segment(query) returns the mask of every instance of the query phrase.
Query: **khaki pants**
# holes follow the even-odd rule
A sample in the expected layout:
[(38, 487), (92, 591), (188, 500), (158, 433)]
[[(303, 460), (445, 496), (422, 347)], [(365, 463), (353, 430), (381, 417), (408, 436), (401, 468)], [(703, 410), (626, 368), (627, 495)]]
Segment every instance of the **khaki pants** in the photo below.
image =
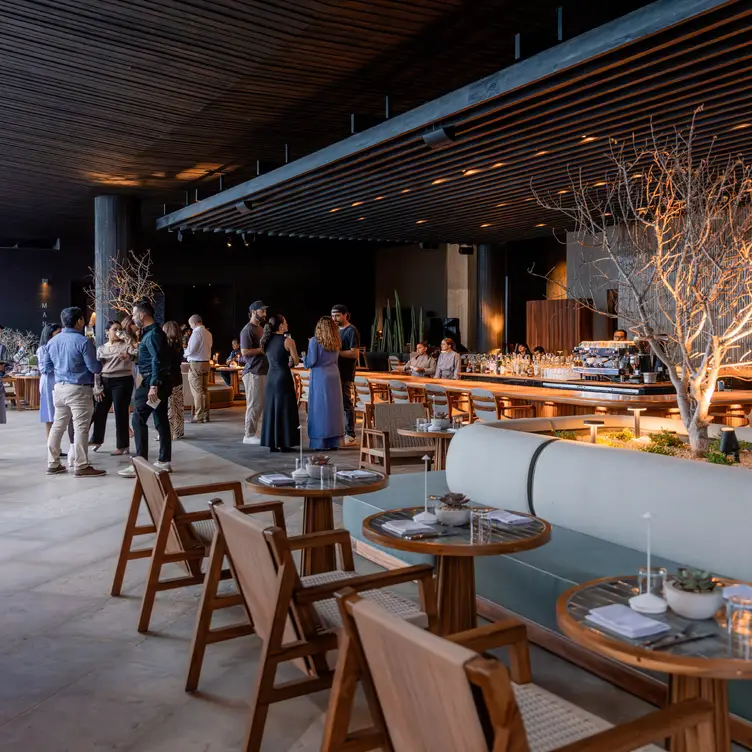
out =
[(211, 369), (209, 363), (197, 362), (191, 362), (189, 365), (188, 380), (193, 398), (194, 406), (194, 420), (200, 422), (208, 420), (210, 406), (208, 388)]
[(264, 396), (266, 377), (265, 375), (255, 375), (249, 373), (242, 376), (245, 392), (246, 403), (245, 424), (245, 437), (250, 437), (257, 436), (259, 432), (259, 423), (263, 412), (264, 402)]
[(56, 467), (59, 463), (61, 441), (71, 419), (74, 427), (74, 440), (72, 450), (74, 454), (74, 470), (79, 471), (88, 466), (88, 434), (94, 409), (93, 394), (93, 387), (59, 383), (53, 389), (53, 402), (55, 409), (55, 417), (48, 439), (48, 467)]

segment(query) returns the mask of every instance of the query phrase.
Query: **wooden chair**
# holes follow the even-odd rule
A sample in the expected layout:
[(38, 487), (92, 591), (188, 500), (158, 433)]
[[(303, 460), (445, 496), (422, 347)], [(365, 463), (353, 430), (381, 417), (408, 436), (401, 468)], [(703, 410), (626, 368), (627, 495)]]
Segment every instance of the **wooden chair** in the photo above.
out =
[[(215, 529), (210, 510), (186, 512), (180, 499), (187, 496), (218, 493), (224, 491), (232, 492), (236, 506), (243, 505), (242, 487), (239, 481), (207, 484), (178, 488), (173, 487), (169, 473), (157, 469), (143, 458), (135, 457), (133, 461), (137, 476), (111, 592), (111, 596), (120, 596), (127, 563), (136, 559), (151, 558), (137, 631), (144, 633), (148, 630), (157, 592), (186, 586), (203, 584), (202, 563), (209, 554)], [(134, 536), (157, 534), (152, 548), (132, 549)], [(165, 564), (178, 564), (185, 572), (184, 576), (162, 580), (161, 573)], [(142, 498), (145, 502), (152, 524), (138, 526), (138, 516)], [(222, 572), (223, 580), (231, 577), (228, 569)]]
[(308, 410), (309, 388), (310, 384), (310, 374), (307, 372), (296, 373), (299, 381), (298, 405), (305, 404), (306, 414)]
[[(470, 413), (472, 422), (480, 421), (486, 422), (518, 417), (528, 417), (534, 409), (532, 404), (504, 404), (503, 399), (498, 397), (488, 390), (482, 389), (473, 389), (470, 394)], [(528, 414), (506, 414), (515, 412)]]
[(436, 447), (432, 441), (427, 442), (420, 438), (407, 437), (399, 435), (398, 428), (415, 428), (417, 419), (427, 417), (425, 405), (416, 403), (400, 404), (380, 403), (372, 406), (368, 413), (372, 418), (362, 432), (359, 467), (363, 469), (372, 469), (390, 475), (392, 463), (396, 460), (404, 463), (419, 462), (425, 454), (433, 455)]
[(399, 369), (401, 364), (400, 365), (400, 360), (398, 356), (390, 355), (388, 358), (388, 368), (389, 372), (391, 372)]
[(350, 640), (377, 729), (382, 735), (379, 747), (387, 752), (432, 752), (437, 749), (458, 752), (527, 752), (538, 749), (560, 749), (569, 752), (625, 752), (638, 749), (660, 751), (648, 743), (684, 732), (687, 752), (715, 752), (712, 723), (713, 705), (705, 700), (689, 700), (615, 727), (530, 683), (530, 678), (512, 661), (512, 685), (508, 669), (498, 660), (478, 654), (494, 647), (493, 625), (443, 638), (393, 617), (378, 605), (345, 590), (338, 595), (344, 628)]
[[(390, 572), (360, 576), (355, 575), (349, 532), (340, 530), (289, 537), (282, 526), (267, 527), (254, 517), (255, 505), (235, 509), (217, 500), (211, 506), (220, 539), (221, 535), (239, 591), (248, 613), (253, 615), (255, 632), (263, 642), (259, 667), (256, 676), (251, 718), (244, 751), (257, 752), (261, 746), (267, 714), (271, 704), (333, 687), (331, 704), (336, 710), (328, 717), (322, 749), (340, 752), (366, 751), (374, 748), (376, 735), (372, 729), (349, 733), (349, 723), (358, 665), (347, 638), (340, 642), (341, 621), (334, 594), (345, 586), (356, 592), (368, 592), (367, 599), (375, 599), (385, 610), (424, 628), (435, 628), (438, 621), (435, 596), (432, 586), (433, 570), (429, 565), (408, 567)], [(300, 578), (293, 559), (293, 551), (331, 545), (339, 546), (342, 570)], [(421, 596), (420, 608), (413, 602), (384, 590), (386, 586), (409, 582), (418, 580)], [(305, 677), (282, 683), (276, 681), (278, 665), (293, 662)], [(261, 505), (267, 510), (277, 504), (276, 520), (283, 520), (282, 502)], [(335, 672), (332, 652), (338, 649)], [(213, 555), (221, 556), (218, 548)]]
[(408, 387), (406, 382), (397, 380), (392, 380), (388, 382), (389, 396), (389, 401), (393, 404), (407, 404), (412, 401), (409, 392)]
[(368, 407), (374, 404), (375, 400), (372, 386), (366, 377), (360, 376), (355, 376), (354, 383), (356, 398), (354, 406), (355, 413), (361, 416), (363, 420), (364, 428), (367, 423), (367, 414)]
[(431, 416), (442, 414), (450, 419), (455, 418), (459, 418), (463, 420), (468, 420), (470, 416), (469, 412), (458, 409), (455, 404), (455, 400), (451, 399), (445, 387), (440, 385), (432, 384), (425, 384), (426, 402)]

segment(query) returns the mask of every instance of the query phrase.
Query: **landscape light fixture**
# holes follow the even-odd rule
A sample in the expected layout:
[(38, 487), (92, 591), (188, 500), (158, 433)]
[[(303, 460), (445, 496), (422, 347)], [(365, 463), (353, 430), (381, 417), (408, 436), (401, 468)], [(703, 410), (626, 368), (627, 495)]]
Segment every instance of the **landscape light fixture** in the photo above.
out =
[(733, 427), (729, 426), (725, 426), (721, 428), (720, 450), (726, 456), (732, 455), (736, 463), (740, 462), (739, 452), (740, 450), (740, 445), (737, 436)]
[(633, 430), (635, 437), (639, 439), (641, 435), (640, 419), (641, 413), (647, 409), (645, 408), (633, 407), (629, 407), (628, 411), (633, 413), (634, 421), (634, 430)]
[(590, 430), (590, 440), (594, 445), (597, 441), (597, 437), (598, 427), (604, 425), (604, 420), (598, 420), (590, 419), (588, 420), (584, 420), (583, 422), (585, 426), (589, 426)]

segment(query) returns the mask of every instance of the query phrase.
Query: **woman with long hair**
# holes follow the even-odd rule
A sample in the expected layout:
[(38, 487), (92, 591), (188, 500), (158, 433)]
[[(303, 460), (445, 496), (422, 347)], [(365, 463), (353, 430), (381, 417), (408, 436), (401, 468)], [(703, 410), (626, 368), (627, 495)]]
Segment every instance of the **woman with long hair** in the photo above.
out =
[[(40, 338), (40, 344), (36, 352), (40, 371), (40, 381), (39, 385), (40, 395), (40, 421), (45, 424), (47, 437), (49, 435), (54, 419), (55, 412), (53, 394), (55, 379), (53, 370), (45, 371), (43, 364), (45, 360), (43, 354), (52, 338), (61, 332), (62, 328), (60, 323), (51, 323), (44, 326)], [(71, 421), (68, 427), (69, 440), (73, 443), (73, 427)], [(62, 453), (61, 456), (67, 456)]]
[(170, 374), (172, 385), (172, 390), (168, 402), (168, 416), (172, 439), (176, 440), (184, 438), (185, 432), (184, 407), (184, 397), (181, 366), (183, 358), (183, 337), (179, 324), (173, 320), (164, 324), (162, 328), (166, 335), (169, 347)]
[(102, 365), (101, 376), (97, 376), (97, 381), (101, 380), (103, 390), (96, 403), (92, 421), (93, 429), (89, 443), (96, 452), (104, 442), (108, 414), (111, 406), (114, 410), (116, 431), (116, 449), (111, 456), (119, 456), (129, 453), (129, 411), (134, 385), (133, 369), (134, 351), (132, 346), (123, 334), (120, 322), (109, 320), (106, 330), (107, 341), (97, 349), (97, 357)]
[(294, 383), (290, 367), (298, 365), (299, 359), (294, 340), (289, 336), (287, 322), (282, 314), (276, 314), (269, 317), (263, 331), (260, 346), (270, 364), (265, 387), (265, 397), (261, 437), (261, 446), (269, 447), (271, 451), (289, 451), (299, 444), (299, 416)]
[(461, 366), (461, 360), (459, 355), (455, 350), (455, 344), (452, 338), (446, 338), (441, 341), (441, 351), (438, 357), (436, 365), (436, 378), (443, 379), (450, 379), (455, 380), (460, 378)]
[(324, 316), (317, 323), (314, 336), (310, 339), (305, 359), (305, 365), (310, 371), (308, 406), (308, 433), (310, 449), (336, 450), (345, 433), (344, 414), (342, 408), (342, 386), (338, 366), (339, 351), (341, 346), (338, 326), (330, 316)]

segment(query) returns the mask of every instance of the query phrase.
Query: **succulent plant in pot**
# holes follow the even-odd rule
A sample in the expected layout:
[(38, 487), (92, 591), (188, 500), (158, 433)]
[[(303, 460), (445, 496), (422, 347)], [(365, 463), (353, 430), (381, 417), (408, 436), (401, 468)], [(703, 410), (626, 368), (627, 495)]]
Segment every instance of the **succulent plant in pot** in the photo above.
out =
[(311, 455), (308, 460), (307, 470), (310, 478), (321, 479), (321, 468), (330, 464), (331, 461), (329, 456), (323, 455)]
[(434, 510), (437, 518), (440, 523), (450, 526), (459, 526), (469, 522), (471, 513), (467, 506), (470, 501), (468, 497), (460, 493), (448, 493), (439, 498), (439, 506)]
[(712, 618), (721, 607), (723, 602), (723, 591), (721, 585), (709, 572), (693, 568), (679, 568), (676, 576), (667, 582), (665, 592), (666, 599), (669, 606), (674, 612), (686, 618), (695, 620)]

